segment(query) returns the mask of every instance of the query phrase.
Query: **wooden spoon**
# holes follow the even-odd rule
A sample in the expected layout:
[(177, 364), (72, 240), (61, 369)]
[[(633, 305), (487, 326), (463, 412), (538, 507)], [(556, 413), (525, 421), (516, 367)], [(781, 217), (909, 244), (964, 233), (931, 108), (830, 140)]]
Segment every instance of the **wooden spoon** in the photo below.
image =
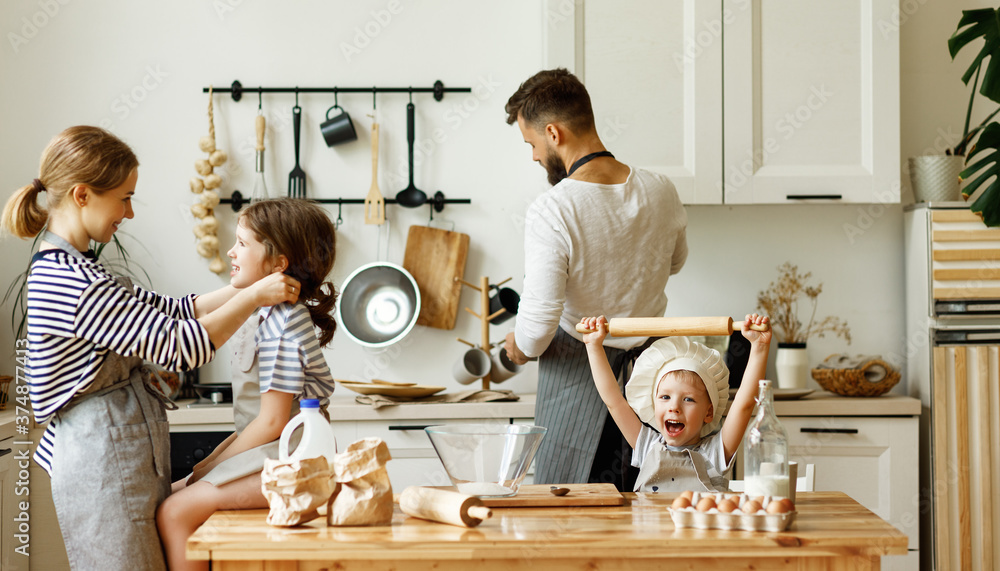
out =
[(384, 199), (379, 190), (377, 181), (378, 161), (378, 136), (379, 128), (377, 123), (373, 121), (372, 126), (372, 183), (364, 202), (365, 214), (365, 223), (381, 225), (385, 222), (385, 206)]

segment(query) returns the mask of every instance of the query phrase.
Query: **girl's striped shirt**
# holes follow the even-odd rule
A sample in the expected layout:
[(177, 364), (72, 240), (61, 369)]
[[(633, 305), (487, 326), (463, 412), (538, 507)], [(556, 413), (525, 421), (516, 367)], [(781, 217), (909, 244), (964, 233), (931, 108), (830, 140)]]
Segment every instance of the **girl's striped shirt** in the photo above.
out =
[(264, 393), (271, 389), (321, 400), (321, 405), (326, 405), (335, 388), (335, 383), (323, 354), (307, 306), (302, 303), (291, 304), (283, 303), (276, 306), (261, 308), (258, 314), (261, 321), (256, 333), (260, 387), (260, 392)]
[(210, 361), (215, 352), (206, 330), (195, 319), (193, 295), (177, 299), (159, 295), (136, 286), (130, 292), (98, 263), (71, 255), (62, 250), (52, 249), (37, 253), (33, 258), (27, 283), (28, 289), (27, 299), (29, 355), (27, 375), (31, 400), (36, 422), (51, 421), (34, 455), (35, 460), (50, 474), (54, 435), (58, 422), (53, 415), (79, 392), (91, 387), (110, 350), (126, 357), (135, 355), (171, 371), (189, 371)]

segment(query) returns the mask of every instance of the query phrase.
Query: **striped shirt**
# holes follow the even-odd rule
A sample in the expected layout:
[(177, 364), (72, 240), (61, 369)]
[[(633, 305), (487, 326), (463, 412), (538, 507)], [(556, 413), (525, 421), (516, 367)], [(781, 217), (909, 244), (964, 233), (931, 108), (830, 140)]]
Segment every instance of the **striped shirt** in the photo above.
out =
[(27, 374), (30, 396), (36, 422), (51, 421), (34, 455), (35, 460), (50, 474), (54, 435), (58, 421), (52, 416), (77, 394), (93, 384), (110, 350), (127, 357), (136, 356), (172, 371), (190, 370), (209, 362), (214, 356), (214, 350), (206, 330), (194, 319), (194, 295), (178, 299), (170, 298), (136, 287), (130, 292), (98, 263), (71, 255), (62, 250), (52, 249), (39, 252), (33, 257), (27, 284), (27, 336), (30, 348)]
[(321, 399), (321, 405), (326, 405), (336, 385), (323, 355), (307, 306), (302, 303), (291, 304), (283, 303), (276, 306), (261, 308), (259, 314), (261, 321), (255, 336), (258, 352), (259, 380), (261, 393), (273, 390), (299, 395), (303, 398)]

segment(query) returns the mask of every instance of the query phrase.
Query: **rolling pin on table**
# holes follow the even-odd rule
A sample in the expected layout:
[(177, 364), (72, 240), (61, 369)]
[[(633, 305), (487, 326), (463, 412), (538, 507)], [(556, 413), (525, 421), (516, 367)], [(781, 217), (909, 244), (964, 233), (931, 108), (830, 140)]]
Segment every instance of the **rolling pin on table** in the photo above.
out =
[(405, 489), (399, 499), (400, 509), (409, 516), (465, 527), (475, 527), (492, 516), (492, 510), (484, 505), (480, 498), (452, 491), (416, 486), (410, 486)]

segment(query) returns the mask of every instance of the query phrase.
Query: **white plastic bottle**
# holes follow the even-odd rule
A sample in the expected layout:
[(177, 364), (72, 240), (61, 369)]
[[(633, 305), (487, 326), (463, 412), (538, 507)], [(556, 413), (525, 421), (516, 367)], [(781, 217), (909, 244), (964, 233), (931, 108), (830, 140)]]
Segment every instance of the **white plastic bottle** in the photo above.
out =
[[(279, 460), (283, 462), (325, 456), (331, 467), (337, 451), (336, 442), (332, 426), (320, 412), (318, 399), (302, 399), (300, 403), (300, 413), (291, 419), (286, 425), (282, 432), (279, 443)], [(302, 425), (302, 434), (297, 447), (292, 452), (288, 450), (290, 438), (299, 425)]]

